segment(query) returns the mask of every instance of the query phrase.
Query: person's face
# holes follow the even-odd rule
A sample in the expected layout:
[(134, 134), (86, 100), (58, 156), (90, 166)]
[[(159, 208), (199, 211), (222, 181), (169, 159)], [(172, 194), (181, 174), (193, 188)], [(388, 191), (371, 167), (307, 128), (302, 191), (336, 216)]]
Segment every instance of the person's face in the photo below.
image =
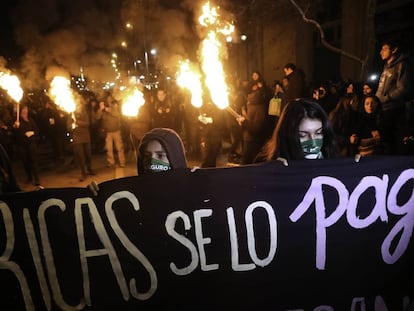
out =
[(253, 72), (252, 75), (252, 80), (254, 80), (254, 81), (259, 79), (259, 74), (257, 72)]
[(27, 120), (28, 118), (28, 109), (29, 108), (25, 107), (21, 109), (20, 115), (22, 119)]
[(323, 129), (321, 120), (317, 119), (312, 119), (305, 116), (300, 123), (298, 128), (300, 144), (304, 154), (305, 159), (318, 159), (322, 157), (322, 152), (321, 152), (323, 144)]
[(396, 49), (392, 50), (390, 46), (387, 44), (386, 44), (382, 46), (380, 53), (381, 58), (383, 61), (387, 61), (387, 62), (392, 60), (393, 56), (394, 52), (395, 54)]
[(353, 93), (354, 86), (352, 85), (354, 84), (349, 84), (346, 89), (346, 93), (350, 94)]
[(158, 100), (162, 102), (163, 101), (165, 100), (166, 96), (166, 92), (162, 90), (158, 90), (160, 91), (157, 91), (157, 96)]
[(145, 170), (149, 172), (159, 171), (166, 170), (164, 169), (151, 169), (152, 164), (157, 164), (157, 165), (161, 164), (165, 166), (169, 166), (170, 162), (169, 161), (168, 156), (166, 151), (162, 145), (158, 140), (152, 140), (148, 142), (144, 151), (143, 160), (145, 166)]
[(303, 142), (308, 140), (319, 139), (323, 139), (323, 128), (321, 120), (317, 119), (312, 119), (310, 118), (307, 117), (303, 118), (299, 125), (298, 131), (299, 133), (299, 138), (300, 142)]
[(363, 88), (363, 93), (364, 95), (368, 95), (372, 93), (372, 90), (370, 86), (368, 85), (364, 85)]
[(286, 76), (287, 75), (288, 75), (294, 71), (290, 68), (284, 68), (283, 70)]
[(364, 108), (366, 113), (369, 114), (374, 113), (377, 108), (378, 105), (372, 97), (369, 97), (365, 99), (364, 104)]

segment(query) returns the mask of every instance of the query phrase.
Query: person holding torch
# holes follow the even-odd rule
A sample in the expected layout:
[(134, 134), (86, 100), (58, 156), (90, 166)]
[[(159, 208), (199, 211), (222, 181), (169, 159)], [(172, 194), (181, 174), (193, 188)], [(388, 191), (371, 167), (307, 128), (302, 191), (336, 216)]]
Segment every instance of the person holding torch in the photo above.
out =
[(84, 104), (80, 104), (77, 108), (73, 115), (68, 117), (67, 124), (68, 130), (72, 131), (73, 143), (73, 151), (75, 160), (80, 168), (81, 172), (81, 176), (78, 181), (84, 181), (87, 175), (96, 175), (92, 169), (92, 163), (91, 140), (89, 128), (90, 120), (88, 111), (86, 109)]
[(20, 109), (19, 118), (14, 124), (18, 150), (22, 161), (27, 178), (27, 183), (32, 183), (36, 186), (40, 186), (40, 182), (38, 169), (37, 158), (37, 139), (39, 132), (38, 127), (34, 119), (29, 116), (29, 109), (27, 105), (22, 105)]

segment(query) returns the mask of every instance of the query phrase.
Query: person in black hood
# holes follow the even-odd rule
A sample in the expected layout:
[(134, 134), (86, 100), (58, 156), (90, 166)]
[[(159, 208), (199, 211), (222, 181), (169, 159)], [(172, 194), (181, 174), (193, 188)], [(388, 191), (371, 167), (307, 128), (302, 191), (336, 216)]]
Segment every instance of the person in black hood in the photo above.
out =
[(406, 123), (406, 103), (412, 94), (412, 79), (407, 55), (402, 52), (399, 43), (393, 40), (390, 40), (383, 43), (380, 53), (381, 58), (385, 63), (379, 82), (378, 88), (376, 94), (382, 105), (383, 113), (383, 137), (384, 141), (387, 145), (387, 154), (403, 154), (403, 140)]
[(170, 169), (187, 168), (187, 162), (183, 143), (179, 135), (174, 130), (167, 128), (154, 128), (144, 135), (138, 148), (137, 167), (138, 175), (153, 172), (165, 171)]
[[(185, 153), (184, 145), (179, 135), (174, 130), (167, 128), (154, 128), (146, 133), (141, 140), (138, 147), (137, 166), (137, 175), (166, 171), (172, 169), (188, 168)], [(91, 191), (94, 196), (97, 196), (99, 189), (98, 185), (94, 180), (86, 187)]]

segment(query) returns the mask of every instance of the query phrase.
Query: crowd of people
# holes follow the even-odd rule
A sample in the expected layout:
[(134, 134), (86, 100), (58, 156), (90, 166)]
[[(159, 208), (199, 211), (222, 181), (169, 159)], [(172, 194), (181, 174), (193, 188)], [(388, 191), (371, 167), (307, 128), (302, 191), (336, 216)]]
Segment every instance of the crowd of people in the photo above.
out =
[(144, 90), (145, 103), (136, 117), (124, 117), (121, 112), (122, 99), (117, 100), (110, 92), (101, 97), (94, 94), (83, 97), (74, 113), (69, 114), (59, 109), (50, 98), (36, 110), (24, 103), (20, 107), (18, 120), (14, 117), (13, 108), (2, 103), (0, 144), (3, 148), (1, 183), (3, 192), (20, 188), (16, 185), (6, 187), (8, 180), (15, 181), (14, 177), (8, 173), (7, 159), (22, 161), (28, 182), (41, 186), (36, 156), (39, 139), (50, 143), (56, 163), (61, 163), (66, 153), (70, 152), (80, 171), (80, 181), (93, 174), (92, 153), (105, 153), (107, 167), (124, 167), (126, 163), (125, 153), (131, 151), (136, 155), (138, 175), (148, 171), (160, 171), (187, 166), (187, 158), (199, 159), (201, 168), (217, 167), (217, 157), (225, 151), (228, 155), (228, 161), (237, 165), (246, 165), (279, 159), (290, 160), (331, 158), (340, 156), (405, 155), (414, 155), (414, 117), (413, 88), (409, 61), (396, 42), (388, 41), (383, 44), (380, 54), (384, 64), (384, 69), (378, 83), (348, 81), (340, 83), (322, 83), (316, 87), (308, 87), (304, 73), (292, 63), (285, 64), (282, 78), (269, 85), (258, 71), (253, 71), (250, 81), (236, 81), (230, 84), (230, 108), (234, 113), (219, 109), (207, 95), (203, 99), (203, 105), (200, 109), (191, 105), (190, 95), (177, 87), (160, 85), (156, 90)]

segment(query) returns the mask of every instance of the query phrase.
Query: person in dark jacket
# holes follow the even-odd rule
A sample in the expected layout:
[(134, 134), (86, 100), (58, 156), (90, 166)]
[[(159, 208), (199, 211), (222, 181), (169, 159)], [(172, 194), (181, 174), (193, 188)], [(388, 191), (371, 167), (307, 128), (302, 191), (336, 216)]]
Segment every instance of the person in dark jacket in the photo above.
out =
[(408, 58), (400, 49), (400, 44), (392, 39), (383, 43), (380, 53), (381, 58), (385, 63), (379, 82), (376, 94), (382, 105), (383, 115), (383, 139), (387, 146), (387, 154), (403, 154), (404, 147), (403, 143), (403, 139), (405, 135), (406, 123), (406, 103), (409, 99), (410, 94), (412, 94), (412, 80)]
[(220, 153), (222, 145), (223, 134), (226, 130), (225, 121), (224, 117), (225, 117), (223, 110), (219, 109), (211, 100), (206, 100), (202, 106), (199, 110), (200, 114), (198, 117), (200, 123), (201, 147), (201, 153), (202, 157), (201, 168), (216, 167), (217, 163), (217, 159)]
[(288, 81), (285, 91), (286, 95), (286, 102), (297, 98), (306, 97), (305, 91), (306, 87), (305, 82), (305, 76), (302, 70), (297, 69), (296, 65), (292, 63), (289, 63), (284, 66), (283, 70), (285, 74)]
[(89, 128), (90, 122), (89, 114), (84, 106), (85, 105), (80, 105), (75, 112), (73, 116), (69, 117), (67, 121), (67, 127), (69, 131), (72, 131), (73, 143), (73, 151), (75, 160), (81, 171), (81, 175), (78, 181), (84, 181), (87, 175), (96, 175), (92, 169), (92, 160), (91, 141), (90, 132)]
[(12, 167), (10, 160), (6, 151), (0, 143), (0, 195), (8, 193), (16, 192), (21, 191), (21, 190), (16, 180)]
[(27, 183), (32, 183), (36, 186), (40, 186), (39, 172), (38, 168), (37, 157), (37, 140), (39, 136), (39, 129), (37, 124), (33, 118), (29, 114), (29, 109), (27, 105), (23, 105), (20, 110), (20, 116), (19, 121), (16, 121), (14, 125), (15, 132), (18, 150), (22, 161), (27, 178)]
[(271, 96), (265, 84), (261, 80), (255, 84), (253, 84), (250, 91), (247, 96), (247, 107), (243, 112), (243, 116), (237, 119), (243, 131), (243, 147), (241, 164), (245, 165), (253, 163), (257, 155), (263, 146), (270, 137), (273, 129), (273, 125), (269, 118), (268, 111), (269, 103)]
[(137, 169), (138, 175), (142, 174), (165, 171), (172, 169), (187, 168), (187, 158), (186, 160), (184, 145), (179, 135), (174, 130), (167, 128), (155, 128), (144, 135), (138, 148)]

